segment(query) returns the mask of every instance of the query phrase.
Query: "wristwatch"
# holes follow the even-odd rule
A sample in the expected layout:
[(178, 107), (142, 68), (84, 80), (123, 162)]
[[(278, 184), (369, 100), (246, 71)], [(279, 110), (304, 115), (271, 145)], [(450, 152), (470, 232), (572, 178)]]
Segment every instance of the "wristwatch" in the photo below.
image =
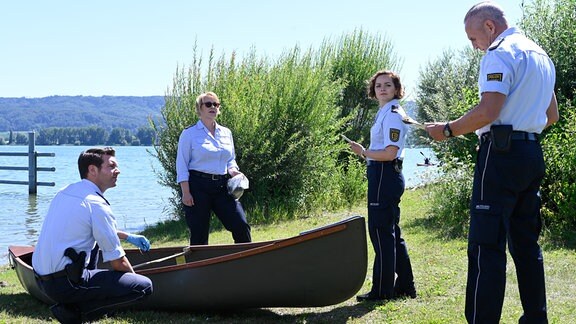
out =
[(443, 130), (443, 133), (445, 137), (449, 138), (454, 136), (450, 127), (449, 123), (446, 123)]

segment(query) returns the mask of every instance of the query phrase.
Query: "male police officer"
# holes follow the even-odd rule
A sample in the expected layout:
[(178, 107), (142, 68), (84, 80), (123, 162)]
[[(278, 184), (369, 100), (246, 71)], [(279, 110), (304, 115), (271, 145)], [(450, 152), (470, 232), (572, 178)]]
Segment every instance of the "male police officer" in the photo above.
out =
[[(59, 191), (52, 201), (42, 227), (32, 260), (37, 280), (41, 290), (58, 303), (51, 307), (52, 314), (62, 323), (79, 323), (83, 321), (91, 321), (118, 308), (141, 301), (152, 292), (152, 283), (149, 278), (135, 273), (120, 243), (121, 238), (146, 251), (151, 247), (149, 241), (142, 235), (129, 234), (116, 229), (116, 221), (108, 202), (103, 196), (104, 191), (115, 186), (120, 172), (113, 147), (89, 149), (81, 153), (78, 160), (79, 173), (82, 180), (70, 185)], [(101, 249), (104, 262), (109, 262), (113, 270), (95, 269), (97, 250)]]
[(468, 273), (465, 314), (469, 323), (499, 323), (504, 296), (506, 275), (506, 240), (516, 267), (519, 290), (524, 313), (520, 319), (520, 323), (547, 323), (547, 315), (542, 252), (537, 242), (541, 229), (539, 188), (545, 171), (542, 150), (537, 138), (541, 131), (559, 119), (557, 104), (554, 92), (555, 76), (554, 65), (543, 49), (521, 34), (517, 28), (509, 28), (502, 8), (491, 2), (483, 2), (471, 7), (464, 20), (466, 34), (474, 47), (486, 53), (481, 62), (479, 76), (480, 103), (459, 119), (445, 123), (434, 123), (426, 125), (429, 135), (437, 141), (475, 131), (479, 137), (480, 143), (475, 171), (470, 212), (471, 217), (468, 244)]

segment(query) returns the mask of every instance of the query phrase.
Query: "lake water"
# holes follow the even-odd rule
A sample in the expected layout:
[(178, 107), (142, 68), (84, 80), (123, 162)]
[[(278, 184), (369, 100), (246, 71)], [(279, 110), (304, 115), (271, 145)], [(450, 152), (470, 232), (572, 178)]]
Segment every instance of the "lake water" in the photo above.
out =
[[(36, 146), (36, 153), (55, 153), (55, 157), (38, 157), (38, 167), (56, 167), (56, 172), (38, 171), (37, 176), (39, 182), (55, 182), (55, 187), (39, 186), (36, 195), (28, 195), (28, 185), (0, 184), (0, 265), (8, 264), (7, 253), (9, 245), (34, 245), (36, 241), (51, 200), (60, 188), (79, 180), (77, 165), (78, 154), (89, 147), (75, 146)], [(159, 162), (148, 152), (154, 152), (152, 147), (123, 147), (115, 147), (121, 173), (118, 179), (117, 186), (106, 191), (106, 198), (110, 203), (116, 216), (119, 229), (134, 232), (142, 230), (147, 226), (171, 218), (169, 200), (172, 194), (170, 189), (158, 183), (158, 178), (154, 171), (161, 169)], [(415, 163), (421, 163), (424, 159), (423, 154), (427, 156), (433, 155), (429, 149), (407, 149), (404, 162), (404, 171), (407, 187), (413, 187), (435, 178), (437, 167), (417, 167)], [(28, 181), (28, 171), (12, 171), (0, 170), (0, 180)], [(28, 162), (27, 157), (0, 156), (0, 166), (27, 166)], [(0, 146), (0, 152), (28, 152), (28, 146)]]

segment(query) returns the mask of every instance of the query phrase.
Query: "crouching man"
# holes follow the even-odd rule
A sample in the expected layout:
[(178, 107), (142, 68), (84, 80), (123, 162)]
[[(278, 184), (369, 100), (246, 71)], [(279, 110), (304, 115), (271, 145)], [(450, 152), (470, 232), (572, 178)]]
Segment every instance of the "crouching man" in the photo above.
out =
[[(144, 251), (150, 250), (150, 243), (144, 236), (127, 233), (117, 230), (116, 221), (108, 202), (103, 195), (106, 190), (115, 186), (120, 171), (113, 147), (87, 149), (79, 155), (78, 164), (81, 181), (71, 184), (59, 191), (52, 201), (42, 227), (32, 260), (33, 266), (39, 286), (45, 293), (57, 303), (49, 308), (60, 323), (81, 323), (85, 321), (93, 321), (118, 309), (141, 301), (153, 292), (152, 283), (149, 278), (135, 273), (121, 245), (120, 240), (126, 240)], [(110, 262), (112, 270), (95, 269), (100, 249), (104, 262)]]

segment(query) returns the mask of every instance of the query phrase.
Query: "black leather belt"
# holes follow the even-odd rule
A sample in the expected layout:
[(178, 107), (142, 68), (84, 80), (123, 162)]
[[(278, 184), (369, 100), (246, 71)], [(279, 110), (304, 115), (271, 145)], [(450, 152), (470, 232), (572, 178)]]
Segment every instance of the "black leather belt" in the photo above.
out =
[(403, 160), (401, 160), (397, 158), (397, 159), (390, 161), (383, 161), (367, 160), (367, 164), (368, 166), (384, 164), (397, 164), (401, 169), (403, 162)]
[[(530, 133), (522, 131), (513, 131), (511, 135), (511, 140), (515, 140), (534, 141), (538, 141), (538, 134), (536, 133)], [(491, 136), (490, 132), (486, 132), (480, 136), (480, 144), (490, 140)]]
[(189, 170), (189, 174), (199, 177), (214, 180), (219, 180), (228, 179), (230, 178), (229, 174), (219, 175), (214, 174), (210, 174), (194, 170)]
[(65, 270), (61, 270), (50, 274), (44, 275), (40, 275), (36, 273), (34, 273), (36, 278), (42, 281), (46, 281), (53, 280), (59, 278), (64, 277), (67, 275)]

